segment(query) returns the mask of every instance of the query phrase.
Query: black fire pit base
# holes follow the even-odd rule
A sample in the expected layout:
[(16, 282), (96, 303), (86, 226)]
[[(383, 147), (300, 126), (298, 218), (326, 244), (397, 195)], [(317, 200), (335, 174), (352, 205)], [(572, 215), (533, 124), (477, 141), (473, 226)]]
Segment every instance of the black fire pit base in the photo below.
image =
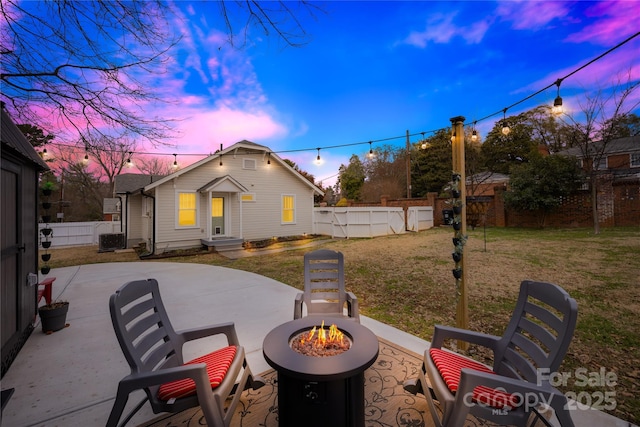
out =
[(365, 423), (364, 412), (364, 372), (345, 379), (330, 381), (312, 381), (302, 380), (278, 373), (278, 411), (279, 427), (336, 427), (345, 426), (364, 427)]

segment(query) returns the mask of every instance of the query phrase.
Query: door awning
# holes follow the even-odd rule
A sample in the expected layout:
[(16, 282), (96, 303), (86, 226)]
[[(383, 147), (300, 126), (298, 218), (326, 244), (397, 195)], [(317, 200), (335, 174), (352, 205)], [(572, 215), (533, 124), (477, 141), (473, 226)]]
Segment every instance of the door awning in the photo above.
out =
[(232, 177), (229, 175), (224, 175), (226, 176), (216, 178), (198, 189), (198, 192), (202, 193), (213, 192), (223, 192), (240, 193), (249, 192), (245, 187)]

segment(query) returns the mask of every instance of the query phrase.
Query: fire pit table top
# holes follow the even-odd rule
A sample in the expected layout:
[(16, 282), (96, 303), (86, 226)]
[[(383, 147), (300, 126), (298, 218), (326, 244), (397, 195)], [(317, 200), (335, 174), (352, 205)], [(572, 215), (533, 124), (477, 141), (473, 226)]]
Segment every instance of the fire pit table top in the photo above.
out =
[(344, 379), (362, 372), (374, 363), (378, 355), (379, 345), (376, 335), (364, 326), (352, 320), (340, 318), (328, 318), (324, 326), (335, 324), (352, 342), (350, 349), (340, 354), (324, 357), (317, 357), (300, 354), (293, 350), (290, 345), (290, 341), (299, 334), (311, 330), (314, 326), (319, 327), (323, 321), (316, 316), (311, 316), (290, 321), (276, 327), (266, 335), (263, 345), (263, 352), (266, 362), (277, 371), (296, 378), (314, 381), (330, 381)]

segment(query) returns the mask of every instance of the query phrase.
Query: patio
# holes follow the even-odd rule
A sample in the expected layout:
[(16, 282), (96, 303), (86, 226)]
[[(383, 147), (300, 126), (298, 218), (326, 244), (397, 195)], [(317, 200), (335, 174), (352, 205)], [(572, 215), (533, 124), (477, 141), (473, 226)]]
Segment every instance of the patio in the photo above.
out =
[[(174, 326), (178, 329), (228, 321), (233, 321), (253, 372), (259, 373), (270, 369), (262, 354), (262, 342), (267, 333), (276, 326), (292, 319), (294, 297), (299, 290), (266, 277), (247, 272), (209, 265), (150, 262), (95, 264), (55, 269), (48, 275), (57, 277), (53, 287), (53, 297), (70, 301), (68, 318), (69, 327), (50, 335), (42, 334), (38, 320), (36, 328), (2, 381), (2, 389), (16, 388), (2, 415), (2, 426), (93, 426), (104, 425), (112, 406), (118, 381), (130, 372), (113, 332), (108, 309), (108, 297), (126, 281), (153, 277), (159, 281), (161, 292)], [(361, 322), (378, 336), (421, 355), (428, 346), (426, 341), (361, 315)], [(630, 424), (599, 411), (573, 411), (572, 416), (577, 426), (626, 426)], [(135, 426), (156, 417), (146, 404), (128, 425)], [(209, 343), (206, 339), (187, 346), (187, 358), (205, 351)], [(142, 393), (131, 397), (128, 407), (132, 407), (141, 399)]]

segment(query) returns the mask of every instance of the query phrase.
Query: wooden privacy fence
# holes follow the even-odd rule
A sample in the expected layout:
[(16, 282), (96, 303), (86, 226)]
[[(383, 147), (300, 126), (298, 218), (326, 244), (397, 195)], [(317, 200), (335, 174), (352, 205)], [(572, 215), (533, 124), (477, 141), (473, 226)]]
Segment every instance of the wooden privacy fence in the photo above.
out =
[(39, 224), (39, 230), (46, 227), (52, 229), (51, 247), (73, 246), (80, 245), (99, 245), (99, 235), (104, 234), (121, 233), (121, 222), (101, 221), (95, 222), (74, 222)]
[(335, 238), (365, 238), (405, 233), (407, 231), (420, 231), (433, 227), (433, 211), (431, 207), (413, 207), (408, 209), (405, 223), (405, 210), (400, 207), (320, 207), (314, 209), (314, 234), (328, 235)]

